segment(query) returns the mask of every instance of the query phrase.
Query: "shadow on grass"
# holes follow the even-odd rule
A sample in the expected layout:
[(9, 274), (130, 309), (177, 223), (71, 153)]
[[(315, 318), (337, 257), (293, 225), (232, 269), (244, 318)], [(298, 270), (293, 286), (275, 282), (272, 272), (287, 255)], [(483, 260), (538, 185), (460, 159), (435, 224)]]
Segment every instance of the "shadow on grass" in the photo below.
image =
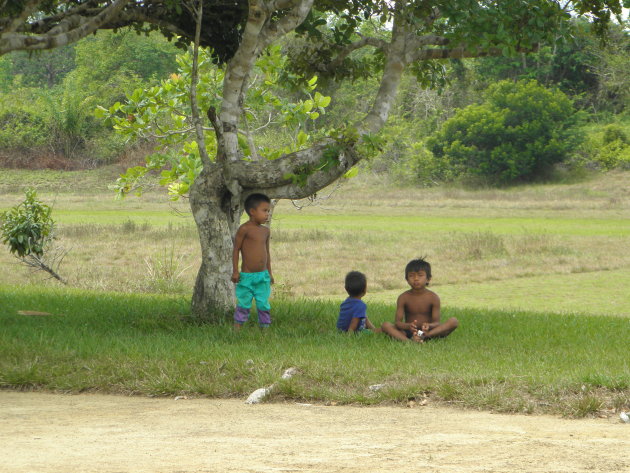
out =
[[(37, 389), (74, 392), (89, 391), (160, 396), (245, 397), (259, 387), (277, 383), (271, 398), (318, 402), (370, 404), (440, 401), (467, 407), (505, 412), (554, 413), (578, 417), (629, 408), (630, 404), (630, 370), (627, 354), (630, 326), (628, 318), (451, 308), (444, 311), (443, 317), (457, 316), (461, 327), (448, 338), (420, 345), (395, 342), (383, 335), (359, 336), (340, 334), (335, 331), (338, 303), (307, 300), (276, 300), (273, 304), (273, 326), (265, 330), (258, 329), (254, 315), (240, 333), (233, 333), (230, 319), (219, 325), (198, 324), (190, 315), (190, 301), (182, 296), (106, 293), (67, 289), (0, 286), (0, 387), (14, 389)], [(375, 325), (390, 319), (394, 304), (369, 304), (368, 312)], [(277, 381), (284, 370), (295, 366), (300, 373), (289, 380)], [(56, 315), (39, 317), (19, 315), (18, 310), (37, 310)], [(369, 388), (378, 384), (383, 385), (378, 391)]]

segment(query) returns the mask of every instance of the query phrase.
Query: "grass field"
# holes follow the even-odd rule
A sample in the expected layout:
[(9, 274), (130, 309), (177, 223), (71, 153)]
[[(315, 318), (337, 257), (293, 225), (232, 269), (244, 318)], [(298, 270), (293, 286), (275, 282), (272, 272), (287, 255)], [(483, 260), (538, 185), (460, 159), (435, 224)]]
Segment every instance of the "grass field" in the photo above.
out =
[[(245, 397), (255, 389), (278, 382), (281, 372), (292, 366), (300, 371), (293, 379), (277, 383), (271, 399), (366, 404), (416, 401), (447, 402), (468, 407), (506, 412), (535, 413), (548, 412), (578, 417), (618, 411), (630, 406), (630, 383), (627, 347), (630, 331), (628, 320), (620, 317), (564, 315), (509, 311), (445, 309), (445, 315), (458, 317), (462, 327), (449, 338), (420, 345), (398, 343), (379, 335), (347, 336), (334, 332), (337, 303), (305, 300), (274, 301), (274, 328), (264, 332), (252, 328), (235, 335), (228, 326), (198, 326), (180, 315), (188, 313), (188, 300), (185, 296), (141, 295), (66, 289), (0, 286), (2, 329), (0, 340), (0, 386), (21, 389), (43, 389), (64, 392), (100, 392), (160, 396)], [(387, 304), (372, 303), (369, 315), (377, 324), (390, 318)], [(26, 301), (55, 315), (31, 317), (16, 314)], [(369, 387), (381, 383), (384, 388), (375, 392)]]
[[(619, 173), (571, 184), (526, 186), (503, 190), (467, 190), (454, 188), (408, 189), (392, 188), (389, 183), (366, 178), (352, 180), (316, 205), (297, 210), (290, 202), (281, 202), (275, 212), (272, 227), (272, 255), (278, 295), (334, 298), (343, 297), (342, 276), (351, 269), (363, 270), (369, 278), (368, 299), (393, 304), (398, 293), (406, 288), (402, 270), (409, 259), (425, 254), (433, 265), (433, 288), (455, 307), (532, 308), (542, 311), (621, 315), (630, 316), (630, 301), (625, 289), (630, 283), (630, 174)], [(26, 185), (38, 188), (41, 199), (54, 205), (53, 215), (59, 226), (59, 244), (70, 250), (60, 271), (75, 287), (110, 291), (173, 292), (189, 296), (199, 264), (199, 246), (196, 230), (185, 201), (173, 203), (162, 193), (150, 192), (142, 197), (116, 201), (107, 186), (116, 177), (112, 168), (97, 171), (64, 173), (54, 172), (4, 171), (0, 176), (0, 210), (21, 202)], [(12, 268), (0, 273), (0, 284), (57, 284), (16, 264), (8, 252), (0, 252), (0, 265)]]
[[(275, 276), (274, 329), (264, 334), (251, 329), (238, 338), (225, 327), (197, 326), (186, 321), (192, 285), (199, 263), (199, 242), (185, 202), (172, 203), (154, 190), (141, 197), (115, 201), (107, 186), (116, 175), (111, 168), (92, 172), (54, 173), (5, 170), (0, 175), (0, 211), (21, 202), (25, 186), (36, 186), (41, 199), (54, 205), (53, 216), (59, 224), (59, 244), (70, 250), (59, 271), (71, 281), (67, 289), (17, 264), (7, 251), (0, 252), (0, 386), (75, 391), (89, 390), (156, 395), (244, 396), (257, 387), (276, 381), (284, 368), (298, 366), (301, 376), (279, 384), (275, 398), (364, 403), (401, 402), (425, 397), (480, 408), (514, 412), (552, 412), (577, 416), (630, 407), (630, 296), (630, 173), (609, 174), (576, 183), (526, 186), (508, 189), (398, 188), (367, 175), (350, 181), (314, 205), (298, 210), (288, 201), (278, 204), (272, 225), (272, 256)], [(425, 254), (433, 266), (432, 288), (441, 296), (444, 315), (460, 318), (461, 326), (448, 340), (411, 348), (380, 337), (342, 337), (332, 330), (346, 272), (355, 268), (367, 273), (369, 315), (378, 323), (393, 318), (395, 299), (406, 287), (403, 270), (407, 260)], [(17, 310), (41, 310), (63, 315), (41, 319), (16, 315)], [(384, 382), (387, 388), (375, 393), (367, 387)]]

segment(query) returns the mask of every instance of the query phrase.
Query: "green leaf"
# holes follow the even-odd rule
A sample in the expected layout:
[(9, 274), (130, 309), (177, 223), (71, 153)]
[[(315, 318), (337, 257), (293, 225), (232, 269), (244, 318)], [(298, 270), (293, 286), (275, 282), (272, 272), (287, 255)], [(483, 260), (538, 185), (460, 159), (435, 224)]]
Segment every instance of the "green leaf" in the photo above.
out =
[(297, 136), (296, 145), (297, 143), (298, 148), (300, 148), (304, 146), (307, 142), (308, 140), (308, 136), (304, 131), (300, 131)]
[(101, 106), (97, 106), (93, 113), (96, 118), (101, 119), (108, 115), (109, 111), (103, 107)]
[(314, 105), (314, 104), (313, 100), (307, 100), (303, 102), (302, 107), (302, 108), (305, 114), (311, 111)]
[(358, 167), (353, 167), (342, 176), (347, 179), (355, 177), (358, 173), (359, 172)]

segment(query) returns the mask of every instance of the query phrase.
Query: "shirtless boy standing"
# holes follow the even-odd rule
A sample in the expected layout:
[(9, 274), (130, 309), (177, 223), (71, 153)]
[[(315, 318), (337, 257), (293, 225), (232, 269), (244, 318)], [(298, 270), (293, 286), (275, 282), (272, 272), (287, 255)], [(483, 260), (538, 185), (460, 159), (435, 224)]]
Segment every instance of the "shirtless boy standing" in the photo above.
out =
[[(237, 299), (237, 304), (234, 316), (234, 329), (239, 331), (243, 324), (248, 320), (253, 299), (255, 299), (258, 313), (258, 322), (261, 327), (268, 327), (271, 323), (269, 298), (273, 281), (269, 248), (270, 232), (269, 228), (263, 225), (268, 221), (270, 212), (270, 200), (265, 194), (251, 194), (245, 201), (244, 208), (249, 217), (249, 221), (241, 225), (236, 234), (233, 250), (233, 273), (231, 278), (232, 282), (237, 283), (235, 290)], [(239, 254), (242, 258), (241, 271), (238, 270)]]
[(382, 330), (393, 338), (403, 341), (410, 341), (423, 342), (428, 339), (442, 337), (446, 337), (458, 327), (458, 319), (452, 318), (440, 324), (440, 300), (436, 293), (426, 289), (431, 279), (431, 265), (423, 259), (416, 259), (409, 262), (405, 269), (405, 277), (411, 288), (398, 297), (397, 304), (395, 324), (388, 322), (382, 323)]

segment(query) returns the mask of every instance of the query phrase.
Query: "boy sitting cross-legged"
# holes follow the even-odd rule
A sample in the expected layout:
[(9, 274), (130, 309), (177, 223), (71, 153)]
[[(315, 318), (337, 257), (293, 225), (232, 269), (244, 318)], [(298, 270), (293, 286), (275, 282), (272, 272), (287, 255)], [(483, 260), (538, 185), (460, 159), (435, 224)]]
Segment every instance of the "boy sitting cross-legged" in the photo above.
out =
[(398, 296), (395, 323), (386, 322), (382, 323), (382, 330), (393, 338), (402, 341), (414, 341), (423, 342), (424, 340), (441, 337), (446, 337), (458, 327), (458, 320), (454, 317), (441, 324), (440, 319), (440, 299), (435, 293), (427, 289), (431, 278), (431, 265), (423, 259), (419, 258), (409, 262), (405, 269), (405, 277), (411, 289)]

